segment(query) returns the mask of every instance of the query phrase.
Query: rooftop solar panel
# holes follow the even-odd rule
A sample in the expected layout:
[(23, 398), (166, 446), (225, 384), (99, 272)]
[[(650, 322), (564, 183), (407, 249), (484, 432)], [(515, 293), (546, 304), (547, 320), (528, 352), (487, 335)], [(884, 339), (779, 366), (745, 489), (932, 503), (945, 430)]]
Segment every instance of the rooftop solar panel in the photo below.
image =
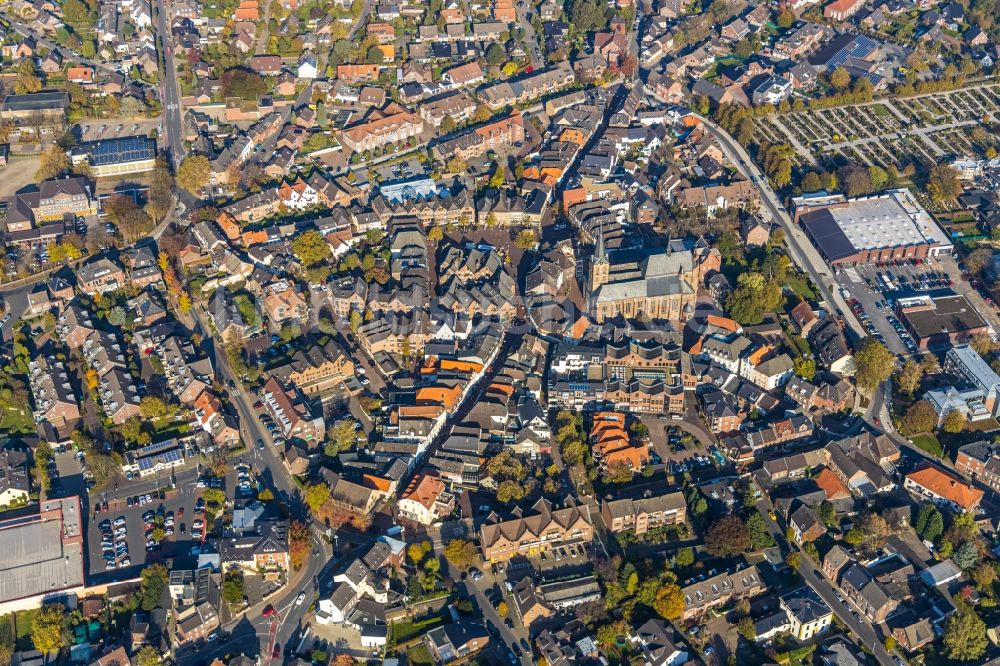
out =
[(90, 163), (94, 166), (142, 161), (154, 158), (156, 153), (155, 141), (145, 136), (134, 136), (101, 140), (84, 145), (89, 155)]

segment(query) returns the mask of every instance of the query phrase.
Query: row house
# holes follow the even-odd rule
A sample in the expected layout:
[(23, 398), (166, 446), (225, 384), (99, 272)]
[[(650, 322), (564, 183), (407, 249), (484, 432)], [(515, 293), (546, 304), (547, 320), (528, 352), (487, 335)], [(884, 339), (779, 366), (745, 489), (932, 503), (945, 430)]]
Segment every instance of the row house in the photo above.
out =
[(34, 417), (36, 422), (56, 434), (56, 442), (68, 436), (80, 421), (81, 416), (78, 399), (70, 381), (69, 376), (64, 364), (53, 356), (38, 354), (28, 364), (28, 378), (34, 404)]
[(724, 605), (731, 601), (751, 598), (767, 590), (755, 565), (731, 574), (725, 572), (685, 586), (681, 590), (684, 597), (684, 608), (680, 619), (687, 620), (699, 617), (711, 609)]
[(593, 525), (586, 505), (577, 505), (568, 497), (563, 508), (555, 508), (547, 499), (541, 498), (529, 509), (520, 511), (511, 518), (503, 519), (495, 513), (490, 514), (480, 528), (480, 541), (484, 557), (488, 562), (505, 562), (514, 556), (547, 551), (553, 548), (573, 543), (588, 544), (593, 538)]

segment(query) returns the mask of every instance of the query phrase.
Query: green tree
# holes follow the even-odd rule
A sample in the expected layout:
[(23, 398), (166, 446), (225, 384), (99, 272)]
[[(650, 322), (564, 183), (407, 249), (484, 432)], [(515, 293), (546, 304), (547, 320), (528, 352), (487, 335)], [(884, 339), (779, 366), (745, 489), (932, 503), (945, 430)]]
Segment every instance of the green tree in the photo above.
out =
[(866, 337), (861, 343), (854, 356), (855, 376), (858, 385), (870, 392), (891, 376), (895, 368), (895, 356), (881, 343), (871, 337)]
[(38, 170), (36, 171), (35, 178), (40, 181), (52, 179), (69, 169), (69, 161), (65, 151), (57, 145), (54, 144), (45, 149), (40, 156), (40, 161)]
[(787, 555), (784, 563), (794, 571), (798, 570), (801, 563), (801, 557), (798, 552), (792, 551)]
[(524, 486), (519, 482), (512, 480), (504, 480), (498, 487), (496, 495), (497, 500), (505, 504), (509, 504), (523, 499), (525, 493)]
[(487, 48), (485, 54), (485, 59), (488, 64), (496, 66), (502, 64), (506, 59), (507, 55), (502, 46), (496, 42), (492, 42)]
[(62, 604), (44, 604), (39, 610), (31, 623), (31, 640), (34, 647), (44, 654), (59, 651), (68, 645), (68, 617)]
[(749, 616), (743, 616), (737, 623), (737, 632), (752, 644), (755, 640), (757, 635), (754, 620)]
[(753, 509), (745, 522), (751, 536), (750, 545), (750, 550), (758, 550), (775, 545), (775, 541), (767, 529), (766, 523), (760, 513)]
[(196, 194), (209, 182), (210, 166), (208, 158), (203, 155), (193, 155), (184, 159), (178, 168), (176, 178), (178, 185), (192, 194)]
[(328, 429), (327, 436), (327, 441), (331, 444), (335, 445), (337, 452), (343, 451), (347, 451), (353, 448), (357, 440), (356, 420), (352, 418), (346, 418), (339, 421), (332, 427)]
[(162, 659), (160, 654), (154, 646), (150, 645), (145, 645), (140, 649), (135, 658), (135, 662), (137, 666), (160, 666), (162, 663)]
[(538, 242), (534, 232), (529, 229), (524, 229), (519, 232), (514, 241), (515, 246), (523, 250), (529, 250), (533, 249), (537, 246)]
[(802, 357), (798, 357), (793, 360), (794, 371), (796, 375), (810, 382), (815, 377), (816, 369), (815, 360), (811, 358)]
[(292, 250), (305, 267), (312, 267), (328, 259), (331, 255), (331, 251), (330, 246), (319, 232), (314, 230), (309, 230), (298, 235), (292, 242)]
[(827, 500), (823, 500), (818, 507), (818, 516), (828, 528), (836, 525), (836, 511), (832, 503)]
[(937, 415), (933, 407), (925, 400), (921, 400), (912, 404), (907, 410), (903, 417), (903, 421), (909, 431), (914, 434), (929, 432), (934, 428), (937, 423)]
[(235, 610), (243, 606), (244, 602), (244, 577), (241, 571), (237, 570), (232, 570), (225, 575), (222, 594), (223, 598), (229, 605), (231, 610)]
[(464, 570), (473, 566), (479, 561), (477, 548), (473, 543), (460, 539), (453, 539), (445, 546), (444, 555), (447, 561), (459, 569)]
[(948, 433), (955, 434), (963, 431), (966, 425), (967, 421), (966, 417), (959, 410), (952, 410), (946, 414), (941, 424), (942, 430)]
[(241, 67), (234, 67), (223, 72), (219, 82), (226, 97), (235, 97), (246, 100), (256, 100), (268, 91), (269, 87), (264, 77), (247, 68)]
[(979, 561), (979, 553), (977, 545), (972, 540), (964, 543), (955, 550), (952, 556), (952, 560), (958, 567), (964, 571), (968, 571), (977, 565)]
[(801, 186), (803, 192), (815, 192), (823, 188), (819, 177), (816, 172), (809, 171), (804, 177)]
[(777, 24), (780, 28), (785, 29), (791, 27), (795, 20), (795, 15), (788, 6), (783, 6), (777, 17)]
[(155, 564), (142, 569), (140, 587), (138, 596), (140, 608), (145, 611), (151, 611), (157, 607), (167, 585), (169, 575), (165, 566), (161, 564)]
[(842, 67), (837, 67), (830, 75), (830, 84), (836, 89), (841, 92), (847, 89), (850, 85), (851, 77), (848, 71)]
[(962, 186), (959, 177), (958, 171), (953, 167), (947, 164), (939, 164), (931, 170), (928, 178), (927, 187), (928, 192), (934, 201), (940, 203), (954, 200), (962, 192)]
[(909, 358), (897, 372), (895, 378), (895, 382), (900, 391), (912, 397), (919, 387), (924, 373), (924, 366), (915, 362)]
[(844, 534), (843, 539), (845, 543), (852, 547), (855, 547), (861, 544), (864, 538), (864, 535), (860, 529), (856, 527), (854, 527)]
[(676, 620), (682, 615), (684, 608), (684, 594), (676, 583), (670, 582), (661, 586), (657, 592), (653, 606), (656, 611), (665, 619), (670, 620)]
[(569, 10), (569, 19), (579, 33), (589, 33), (602, 29), (607, 26), (609, 18), (609, 11), (607, 3), (600, 0), (572, 0)]
[(317, 513), (326, 503), (330, 497), (330, 490), (328, 486), (324, 484), (315, 484), (307, 487), (305, 494), (305, 501), (307, 505), (313, 513)]
[(365, 60), (367, 64), (376, 64), (380, 65), (383, 64), (385, 59), (384, 54), (376, 45), (373, 45), (367, 49)]
[(140, 400), (140, 412), (143, 417), (149, 419), (161, 419), (167, 416), (170, 412), (166, 403), (161, 398), (151, 395), (147, 395)]
[(677, 566), (682, 568), (690, 566), (694, 563), (695, 559), (694, 549), (690, 547), (685, 547), (678, 550), (675, 556), (675, 563)]
[(943, 642), (948, 658), (957, 661), (972, 661), (980, 659), (987, 649), (987, 640), (985, 623), (973, 610), (962, 604), (963, 608), (952, 615), (945, 626)]
[(928, 541), (933, 542), (944, 533), (944, 522), (942, 514), (938, 511), (931, 515), (928, 521), (925, 529), (921, 536)]

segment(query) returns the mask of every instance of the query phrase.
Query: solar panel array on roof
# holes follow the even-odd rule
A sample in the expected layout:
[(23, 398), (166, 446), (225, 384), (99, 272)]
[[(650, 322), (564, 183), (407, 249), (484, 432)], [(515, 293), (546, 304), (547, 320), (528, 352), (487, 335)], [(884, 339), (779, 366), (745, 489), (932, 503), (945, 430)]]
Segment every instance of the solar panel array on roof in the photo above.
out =
[(183, 456), (180, 449), (175, 449), (148, 457), (141, 458), (137, 461), (140, 471), (152, 469), (158, 464), (168, 464), (183, 460)]
[(800, 218), (800, 222), (824, 257), (829, 261), (833, 261), (851, 256), (858, 252), (850, 240), (840, 227), (828, 209), (821, 209), (816, 211), (811, 211), (805, 214)]
[(834, 69), (842, 64), (850, 58), (864, 59), (879, 47), (879, 43), (865, 36), (859, 35), (832, 57), (827, 64), (827, 68)]
[(89, 154), (89, 160), (92, 166), (102, 166), (110, 164), (118, 164), (142, 161), (153, 159), (156, 153), (155, 141), (146, 136), (134, 136), (130, 137), (115, 138), (96, 141), (85, 145), (85, 148)]

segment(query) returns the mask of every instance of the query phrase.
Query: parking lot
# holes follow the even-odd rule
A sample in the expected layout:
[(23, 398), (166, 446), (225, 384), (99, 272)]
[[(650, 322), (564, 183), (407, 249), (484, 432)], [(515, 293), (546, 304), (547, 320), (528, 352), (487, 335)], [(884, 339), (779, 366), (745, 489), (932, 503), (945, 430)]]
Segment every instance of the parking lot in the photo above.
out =
[(715, 465), (727, 465), (726, 457), (715, 448), (699, 447), (697, 439), (692, 435), (684, 431), (671, 419), (645, 415), (641, 419), (648, 429), (652, 448), (650, 461), (654, 464), (665, 463), (669, 473), (681, 473), (698, 469), (706, 469)]
[(951, 275), (940, 262), (932, 259), (918, 263), (914, 260), (882, 264), (868, 264), (843, 268), (836, 271), (838, 282), (846, 292), (846, 299), (868, 333), (895, 354), (903, 356), (918, 353), (918, 347), (895, 314), (896, 302), (899, 297), (923, 294), (937, 294), (946, 293), (954, 287), (957, 276)]
[(425, 175), (425, 167), (419, 160), (412, 158), (388, 165), (378, 166), (373, 170), (377, 171), (384, 181), (388, 181), (412, 178)]
[(77, 125), (79, 140), (83, 142), (96, 141), (102, 139), (106, 139), (141, 135), (148, 136), (154, 129), (161, 135), (163, 131), (162, 122), (155, 120), (149, 120), (131, 123), (120, 123), (113, 120), (97, 121), (86, 123), (81, 123)]
[[(205, 517), (203, 511), (196, 511), (201, 491), (193, 482), (182, 486), (183, 490), (158, 491), (150, 490), (141, 494), (126, 495), (124, 487), (118, 494), (119, 498), (104, 502), (97, 498), (93, 500), (87, 532), (88, 566), (91, 576), (108, 573), (114, 580), (134, 577), (145, 564), (159, 561), (164, 558), (189, 555), (193, 546), (203, 544), (205, 531)], [(154, 529), (163, 530), (163, 541), (157, 546), (148, 543)], [(114, 566), (107, 565), (106, 558), (114, 554)]]

